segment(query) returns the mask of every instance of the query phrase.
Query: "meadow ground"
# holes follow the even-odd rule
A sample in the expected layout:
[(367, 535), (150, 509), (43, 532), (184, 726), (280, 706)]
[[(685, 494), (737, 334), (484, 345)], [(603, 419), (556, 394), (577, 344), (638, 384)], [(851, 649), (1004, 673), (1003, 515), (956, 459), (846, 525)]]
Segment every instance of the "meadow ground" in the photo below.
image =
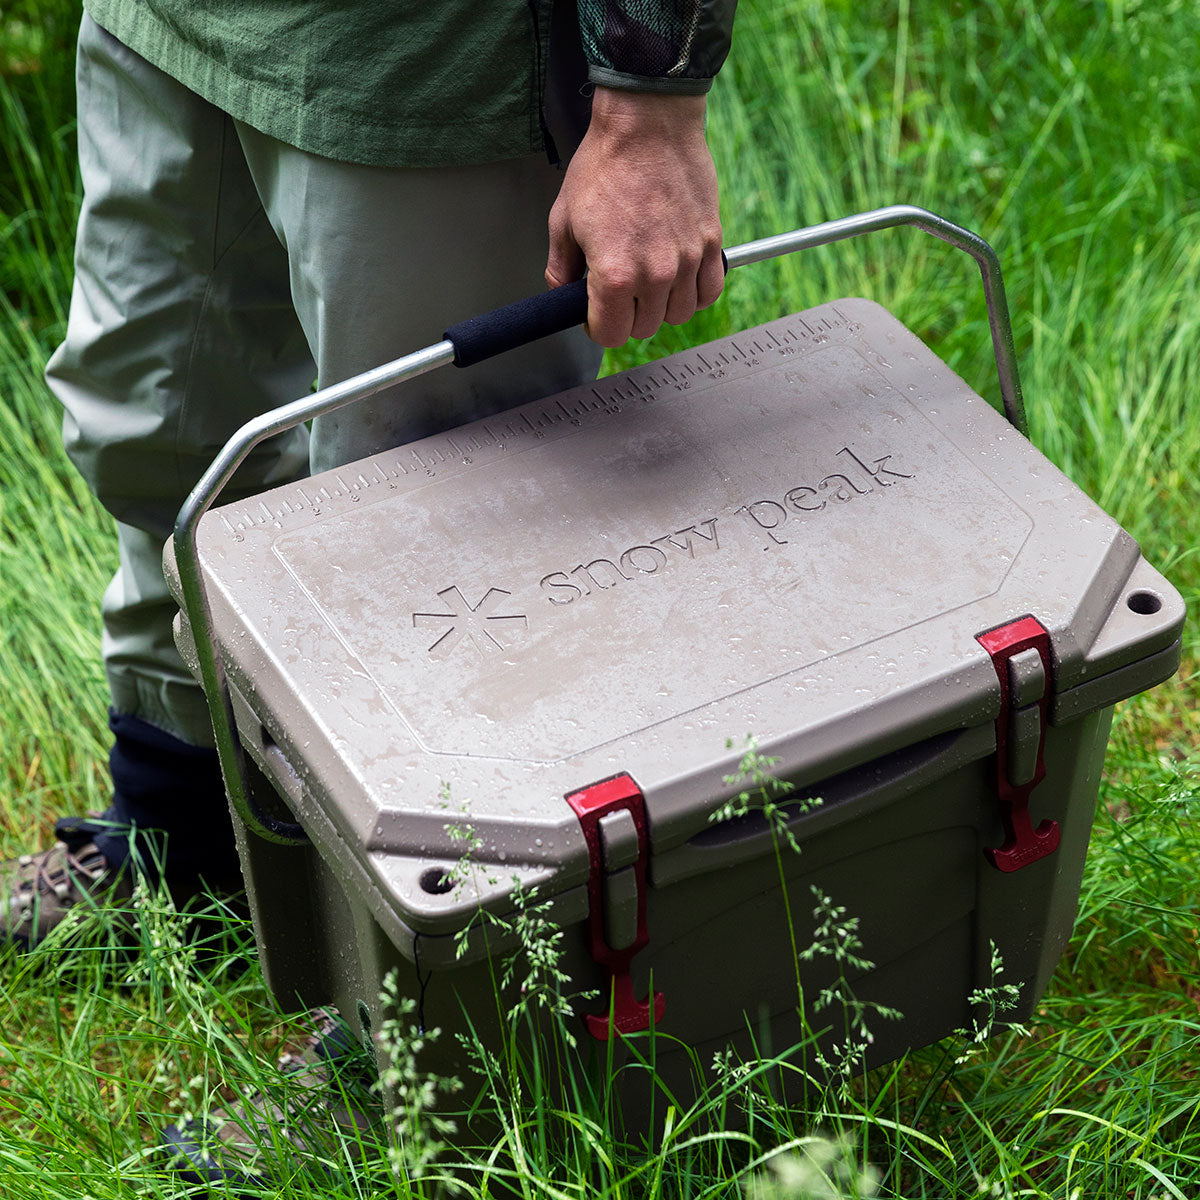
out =
[[(998, 249), (1004, 268), (1034, 443), (1121, 522), (1194, 608), (1200, 588), (1200, 236), (1200, 168), (1192, 145), (1200, 117), (1194, 50), (1200, 42), (1200, 9), (1182, 0), (999, 0), (920, 7), (905, 0), (743, 2), (734, 55), (711, 99), (710, 135), (721, 178), (727, 245), (899, 200), (926, 206), (978, 231)], [(1072, 944), (1028, 1032), (1001, 1034), (960, 1064), (961, 1041), (934, 1046), (798, 1113), (763, 1107), (749, 1133), (701, 1138), (684, 1127), (655, 1154), (622, 1148), (601, 1129), (564, 1118), (558, 1138), (543, 1142), (514, 1117), (496, 1160), (529, 1196), (735, 1197), (752, 1178), (760, 1196), (1066, 1197), (1191, 1197), (1200, 1193), (1198, 891), (1198, 641), (1192, 620), (1178, 678), (1118, 710)], [(0, 852), (14, 854), (47, 837), (55, 815), (104, 806), (105, 704), (95, 603), (115, 563), (110, 527), (60, 453), (57, 414), (39, 375), (65, 321), (76, 198), (70, 56), (78, 9), (68, 0), (14, 0), (0, 23), (0, 591)], [(202, 972), (159, 900), (149, 899), (139, 928), (140, 952), (117, 962), (101, 948), (0, 963), (0, 1192), (13, 1198), (176, 1194), (145, 1156), (156, 1128), (183, 1110), (201, 1110), (222, 1083), (252, 1088), (288, 1020), (266, 998), (237, 920)], [(841, 295), (864, 295), (883, 302), (991, 400), (997, 393), (977, 273), (967, 259), (908, 229), (736, 272), (721, 303), (689, 325), (609, 356), (611, 370)], [(329, 1178), (296, 1177), (286, 1195), (409, 1195), (407, 1180), (351, 1141)], [(783, 1146), (792, 1150), (762, 1175), (761, 1160)], [(715, 1104), (737, 1098), (735, 1080)]]

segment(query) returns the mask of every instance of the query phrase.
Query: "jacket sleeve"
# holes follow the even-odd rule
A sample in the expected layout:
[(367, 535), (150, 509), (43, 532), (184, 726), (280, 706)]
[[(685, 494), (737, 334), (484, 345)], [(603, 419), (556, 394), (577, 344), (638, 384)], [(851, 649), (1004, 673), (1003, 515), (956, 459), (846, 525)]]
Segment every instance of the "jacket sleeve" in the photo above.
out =
[(633, 91), (687, 94), (706, 93), (729, 52), (737, 0), (578, 0), (580, 30), (591, 81), (597, 85)]

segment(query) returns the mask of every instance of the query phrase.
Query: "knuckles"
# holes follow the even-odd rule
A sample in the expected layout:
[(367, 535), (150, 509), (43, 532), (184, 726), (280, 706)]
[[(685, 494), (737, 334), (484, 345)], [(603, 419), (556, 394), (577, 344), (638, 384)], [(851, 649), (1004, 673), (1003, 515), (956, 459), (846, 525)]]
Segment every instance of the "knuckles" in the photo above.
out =
[(648, 267), (644, 275), (644, 285), (645, 289), (655, 293), (667, 290), (673, 285), (681, 272), (682, 264), (655, 264)]
[(609, 264), (602, 262), (590, 265), (589, 278), (597, 292), (606, 297), (618, 302), (631, 300), (637, 294), (639, 285), (639, 276), (627, 263)]

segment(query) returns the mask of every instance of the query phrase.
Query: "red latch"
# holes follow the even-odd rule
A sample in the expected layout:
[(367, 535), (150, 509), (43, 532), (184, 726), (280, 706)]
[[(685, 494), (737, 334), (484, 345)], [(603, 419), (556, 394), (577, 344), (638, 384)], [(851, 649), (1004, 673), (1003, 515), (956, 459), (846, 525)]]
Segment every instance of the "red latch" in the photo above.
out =
[[(1047, 818), (1034, 830), (1028, 809), (1030, 794), (1046, 775), (1043, 756), (1051, 682), (1050, 638), (1046, 629), (1030, 615), (976, 637), (990, 655), (999, 680), (1001, 708), (996, 724), (996, 792), (1006, 836), (1003, 847), (985, 850), (991, 863), (1002, 872), (1013, 872), (1053, 853), (1061, 842), (1058, 823)], [(1028, 703), (1013, 693), (1013, 672), (1009, 667), (1013, 659), (1032, 649), (1041, 660), (1042, 685), (1037, 698)], [(1014, 741), (1023, 736), (1020, 721), (1027, 717), (1036, 718), (1036, 758), (1024, 779), (1013, 781)], [(1038, 660), (1025, 656), (1036, 669)]]
[[(665, 997), (657, 992), (645, 1001), (635, 999), (630, 972), (631, 959), (648, 943), (646, 905), (648, 838), (643, 795), (629, 775), (622, 774), (566, 796), (566, 800), (578, 816), (589, 852), (590, 870), (588, 883), (590, 948), (593, 958), (611, 971), (612, 1015), (586, 1014), (585, 1020), (592, 1036), (606, 1041), (613, 1031), (624, 1034), (644, 1030), (650, 1027), (652, 1002), (654, 1023), (661, 1021), (665, 1008)], [(604, 912), (606, 869), (600, 826), (602, 818), (625, 810), (631, 815), (637, 838), (636, 859), (630, 864), (636, 884), (636, 935), (630, 944), (615, 950), (605, 937)]]

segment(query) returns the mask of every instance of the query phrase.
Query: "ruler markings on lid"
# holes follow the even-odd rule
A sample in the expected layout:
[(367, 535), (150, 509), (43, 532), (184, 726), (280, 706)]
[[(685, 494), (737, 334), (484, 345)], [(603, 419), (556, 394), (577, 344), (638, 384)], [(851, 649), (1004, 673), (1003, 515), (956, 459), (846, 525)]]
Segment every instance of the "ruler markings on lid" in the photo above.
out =
[(248, 528), (281, 527), (287, 518), (320, 515), (323, 506), (347, 498), (355, 502), (365, 493), (423, 474), (430, 478), (473, 465), (475, 455), (544, 439), (550, 430), (563, 435), (598, 417), (620, 413), (622, 403), (652, 403), (659, 395), (717, 387), (732, 368), (768, 369), (800, 352), (823, 348), (831, 331), (857, 332), (860, 326), (829, 303), (816, 325), (797, 315), (710, 344), (597, 381), (583, 394), (574, 392), (569, 403), (561, 396), (546, 399), (543, 407), (506, 412), (392, 452), (385, 452), (359, 463), (352, 478), (344, 470), (334, 475), (335, 486), (322, 485), (318, 491), (297, 484), (287, 495), (276, 496), (270, 508), (262, 496), (239, 510), (233, 504), (217, 512), (226, 531), (237, 540)]

